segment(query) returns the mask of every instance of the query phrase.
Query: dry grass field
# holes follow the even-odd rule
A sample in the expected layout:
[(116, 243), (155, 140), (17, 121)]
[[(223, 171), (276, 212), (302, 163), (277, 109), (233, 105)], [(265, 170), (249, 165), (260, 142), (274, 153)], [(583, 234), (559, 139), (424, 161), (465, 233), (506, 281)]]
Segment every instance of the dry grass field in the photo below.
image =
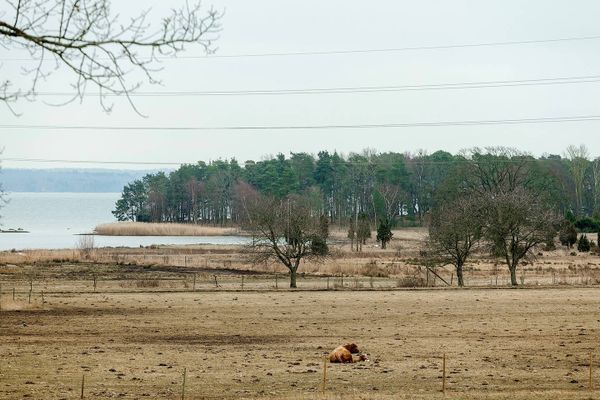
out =
[[(512, 289), (357, 291), (176, 292), (92, 293), (47, 293), (44, 304), (37, 300), (30, 304), (23, 298), (4, 301), (0, 317), (0, 398), (65, 399), (79, 398), (82, 378), (85, 374), (85, 398), (181, 398), (182, 374), (186, 367), (186, 398), (349, 398), (413, 398), (430, 399), (441, 398), (442, 354), (447, 353), (448, 398), (525, 399), (583, 399), (600, 397), (600, 390), (587, 391), (589, 354), (594, 352), (594, 376), (600, 389), (600, 353), (596, 352), (600, 337), (600, 298), (598, 288)], [(369, 362), (346, 365), (329, 365), (325, 395), (321, 394), (323, 356), (340, 343), (355, 341), (371, 357)]]
[[(593, 254), (571, 254), (570, 249), (542, 252), (519, 272), (522, 284), (519, 289), (506, 288), (506, 267), (480, 253), (469, 263), (466, 276), (467, 289), (450, 288), (417, 264), (424, 233), (423, 229), (398, 230), (390, 248), (384, 251), (369, 243), (362, 253), (350, 252), (341, 232), (335, 233), (334, 257), (321, 264), (302, 264), (298, 291), (287, 290), (286, 271), (276, 264), (251, 264), (236, 246), (202, 246), (96, 249), (85, 254), (76, 250), (0, 252), (0, 399), (80, 399), (82, 377), (85, 376), (84, 398), (180, 399), (186, 369), (185, 398), (358, 399), (532, 399), (600, 399), (600, 293), (600, 256)], [(337, 345), (354, 340), (371, 357), (369, 362), (350, 365), (328, 365), (326, 389), (321, 391), (323, 357)], [(442, 354), (447, 354), (447, 394), (442, 395)], [(599, 390), (588, 391), (590, 353), (593, 357), (593, 377)], [(452, 281), (451, 268), (439, 269), (440, 277)]]
[(113, 236), (227, 236), (241, 234), (238, 228), (230, 228), (178, 223), (151, 223), (129, 222), (118, 222), (116, 223), (109, 223), (98, 225), (94, 230), (95, 234)]

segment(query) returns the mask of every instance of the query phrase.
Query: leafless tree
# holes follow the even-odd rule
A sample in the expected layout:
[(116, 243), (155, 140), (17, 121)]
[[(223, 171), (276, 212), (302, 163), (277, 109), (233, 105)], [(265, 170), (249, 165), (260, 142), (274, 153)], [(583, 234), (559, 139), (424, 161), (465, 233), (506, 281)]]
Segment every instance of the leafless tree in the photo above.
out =
[(511, 192), (497, 194), (489, 194), (481, 198), (482, 206), (485, 211), (485, 217), (484, 234), (489, 242), (493, 253), (498, 256), (504, 258), (511, 275), (511, 285), (517, 286), (516, 272), (518, 265), (525, 259), (534, 257), (533, 251), (535, 247), (546, 242), (548, 237), (556, 234), (560, 219), (554, 210), (546, 204), (542, 198), (533, 194), (522, 188), (518, 188)]
[[(39, 82), (61, 67), (66, 68), (74, 78), (71, 84), (75, 94), (65, 103), (83, 99), (89, 84), (97, 89), (102, 107), (109, 112), (113, 105), (106, 102), (106, 95), (124, 95), (136, 111), (130, 96), (145, 80), (152, 84), (159, 83), (154, 74), (160, 70), (158, 66), (159, 58), (173, 56), (182, 51), (187, 44), (199, 44), (209, 53), (214, 50), (212, 46), (220, 27), (221, 14), (213, 9), (203, 12), (199, 3), (172, 10), (170, 15), (163, 18), (160, 26), (153, 27), (149, 20), (149, 10), (142, 11), (127, 21), (122, 21), (118, 14), (111, 12), (110, 0), (4, 0), (6, 7), (0, 7), (0, 45), (7, 49), (25, 49), (36, 63), (32, 68), (23, 68), (24, 73), (32, 77), (31, 84), (23, 88), (14, 86), (14, 79), (4, 78), (0, 83), (0, 100), (8, 105), (20, 98), (35, 99)], [(141, 72), (144, 77), (132, 82), (128, 78), (136, 71)]]
[(262, 262), (270, 260), (276, 260), (282, 263), (290, 272), (290, 288), (297, 288), (297, 271), (302, 260), (321, 260), (328, 255), (328, 248), (319, 223), (319, 215), (313, 215), (309, 202), (305, 199), (298, 197), (290, 197), (286, 199), (281, 199), (255, 194), (244, 198), (245, 225), (252, 231), (252, 241), (247, 245), (246, 249), (254, 262)]
[(381, 184), (376, 187), (376, 189), (384, 203), (385, 209), (385, 215), (382, 217), (392, 222), (398, 213), (400, 200), (403, 194), (400, 185), (385, 184)]
[(479, 195), (489, 193), (508, 193), (520, 187), (527, 187), (531, 182), (532, 177), (530, 169), (531, 159), (529, 155), (513, 148), (499, 146), (497, 147), (487, 147), (484, 149), (474, 148), (461, 152), (467, 162), (464, 163), (464, 174), (465, 178), (463, 183), (467, 192), (474, 193)]
[(452, 264), (455, 268), (459, 287), (464, 286), (463, 273), (463, 267), (474, 249), (481, 239), (484, 220), (484, 211), (478, 198), (470, 196), (465, 198), (460, 198), (453, 202), (438, 207), (432, 212), (427, 249), (427, 256), (434, 259), (438, 265), (445, 265)]
[(575, 185), (576, 207), (576, 212), (578, 216), (582, 211), (583, 205), (583, 197), (585, 173), (589, 164), (588, 157), (589, 159), (589, 151), (586, 146), (582, 144), (583, 145), (577, 146), (571, 145), (566, 148), (566, 156), (569, 161), (569, 169), (572, 175)]

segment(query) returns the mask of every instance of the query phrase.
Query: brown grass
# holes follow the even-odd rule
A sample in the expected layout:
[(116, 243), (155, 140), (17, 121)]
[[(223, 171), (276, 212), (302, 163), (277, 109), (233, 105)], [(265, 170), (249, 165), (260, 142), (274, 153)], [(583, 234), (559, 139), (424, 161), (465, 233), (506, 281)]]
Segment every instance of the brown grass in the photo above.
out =
[[(600, 339), (597, 289), (566, 288), (535, 290), (418, 290), (386, 292), (307, 292), (287, 291), (260, 293), (58, 293), (47, 294), (44, 310), (1, 311), (0, 352), (3, 356), (1, 398), (60, 398), (78, 395), (81, 376), (85, 373), (85, 398), (180, 398), (183, 368), (187, 368), (186, 398), (353, 399), (440, 399), (442, 353), (447, 355), (447, 399), (598, 399), (600, 390), (587, 391), (588, 360)], [(323, 356), (340, 344), (353, 341), (370, 357), (371, 362), (328, 366), (327, 393), (320, 395)], [(597, 384), (600, 376), (595, 369), (594, 378)]]
[(152, 223), (130, 222), (118, 222), (98, 225), (93, 232), (99, 235), (114, 236), (228, 236), (239, 235), (240, 231), (235, 228), (214, 227), (208, 226), (190, 224), (168, 223)]

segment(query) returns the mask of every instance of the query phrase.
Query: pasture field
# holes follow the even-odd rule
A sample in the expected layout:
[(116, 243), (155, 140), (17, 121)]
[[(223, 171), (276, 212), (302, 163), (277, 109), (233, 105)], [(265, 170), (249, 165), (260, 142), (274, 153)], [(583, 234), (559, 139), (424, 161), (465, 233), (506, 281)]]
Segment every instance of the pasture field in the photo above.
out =
[[(251, 264), (238, 246), (194, 246), (0, 252), (0, 399), (80, 399), (83, 379), (85, 399), (181, 399), (185, 371), (185, 399), (247, 398), (292, 399), (600, 399), (600, 259), (597, 254), (579, 254), (563, 248), (550, 252), (538, 251), (536, 259), (519, 268), (519, 289), (507, 288), (507, 268), (481, 251), (466, 265), (466, 289), (458, 289), (450, 267), (437, 269), (437, 278), (418, 263), (425, 232), (422, 228), (397, 231), (390, 247), (385, 251), (368, 242), (361, 253), (351, 252), (342, 232), (333, 232), (333, 256), (321, 264), (309, 263), (301, 265), (297, 290), (289, 290), (286, 270), (277, 264)], [(322, 386), (324, 357), (336, 346), (353, 341), (371, 358), (369, 362), (346, 365), (328, 365), (325, 391)], [(442, 394), (442, 354), (447, 356), (447, 394)], [(593, 388), (588, 388), (591, 355)]]
[[(181, 399), (184, 367), (186, 371), (185, 398), (382, 399), (392, 398), (583, 399), (600, 397), (600, 390), (588, 390), (589, 358), (593, 353), (595, 387), (600, 388), (600, 291), (596, 288), (561, 287), (538, 289), (427, 289), (382, 291), (360, 290), (316, 291), (166, 291), (98, 292), (82, 291), (46, 293), (43, 305), (37, 296), (30, 304), (19, 292), (14, 302), (5, 293), (0, 319), (0, 399), (79, 399), (82, 378), (85, 374), (85, 398), (152, 398)], [(369, 362), (347, 365), (328, 365), (326, 392), (321, 392), (323, 356), (336, 346), (349, 341), (354, 341), (371, 357)], [(441, 395), (443, 353), (447, 355), (447, 395)]]

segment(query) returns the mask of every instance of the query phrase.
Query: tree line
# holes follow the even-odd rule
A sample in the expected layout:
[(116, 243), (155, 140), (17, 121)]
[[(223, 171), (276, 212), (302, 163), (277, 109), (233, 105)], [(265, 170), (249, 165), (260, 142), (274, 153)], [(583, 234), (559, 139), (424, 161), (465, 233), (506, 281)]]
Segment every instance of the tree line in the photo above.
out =
[[(242, 200), (249, 191), (254, 190), (265, 196), (281, 199), (294, 195), (305, 197), (314, 215), (324, 215), (330, 223), (342, 226), (354, 225), (355, 232), (361, 219), (366, 219), (372, 227), (382, 220), (393, 226), (414, 226), (426, 224), (436, 207), (447, 203), (467, 190), (488, 191), (503, 180), (502, 185), (520, 186), (544, 194), (544, 199), (556, 212), (592, 229), (600, 218), (600, 158), (590, 159), (586, 146), (569, 146), (563, 155), (545, 155), (537, 158), (513, 148), (473, 148), (454, 155), (446, 151), (409, 153), (365, 151), (346, 155), (321, 151), (315, 156), (305, 153), (292, 153), (287, 157), (282, 154), (259, 161), (248, 160), (242, 165), (234, 159), (183, 165), (170, 173), (160, 172), (147, 175), (126, 185), (113, 213), (119, 221), (177, 222), (218, 225), (241, 224), (244, 210)], [(497, 176), (493, 174), (499, 171), (507, 175)]]

